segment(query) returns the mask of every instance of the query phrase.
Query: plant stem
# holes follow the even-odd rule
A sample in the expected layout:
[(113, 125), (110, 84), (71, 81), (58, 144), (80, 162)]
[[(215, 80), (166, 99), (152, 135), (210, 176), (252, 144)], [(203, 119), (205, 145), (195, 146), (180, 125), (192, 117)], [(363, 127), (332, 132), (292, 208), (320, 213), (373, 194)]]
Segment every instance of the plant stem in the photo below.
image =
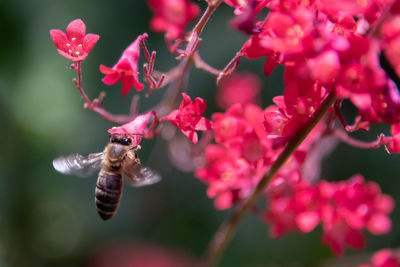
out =
[(341, 130), (337, 129), (336, 129), (332, 132), (333, 136), (334, 136), (344, 143), (345, 143), (351, 146), (362, 149), (370, 149), (379, 148), (380, 146), (384, 146), (390, 143), (393, 139), (392, 137), (387, 137), (383, 134), (380, 134), (376, 140), (369, 142), (367, 142), (355, 139), (350, 136), (345, 132)]
[(199, 39), (202, 32), (205, 26), (208, 22), (211, 16), (215, 11), (219, 5), (224, 1), (222, 0), (218, 0), (214, 1), (208, 1), (208, 6), (199, 20), (191, 32), (190, 38), (185, 50), (184, 49), (184, 53), (177, 57), (182, 60), (178, 66), (172, 70), (171, 70), (170, 74), (166, 74), (166, 77), (163, 84), (169, 83), (172, 75), (175, 81), (175, 85), (173, 86), (166, 92), (162, 102), (157, 105), (154, 109), (157, 113), (161, 117), (165, 115), (176, 106), (178, 100), (180, 96), (180, 93), (184, 91), (185, 87), (185, 83), (187, 78), (188, 72), (192, 63), (195, 59), (195, 55), (199, 45)]
[(224, 251), (235, 233), (239, 223), (244, 216), (254, 205), (265, 189), (268, 183), (275, 175), (307, 136), (328, 110), (334, 102), (337, 99), (332, 91), (321, 104), (321, 105), (313, 115), (308, 122), (294, 137), (287, 145), (277, 159), (271, 166), (267, 173), (263, 177), (248, 199), (247, 199), (242, 206), (238, 207), (226, 223), (222, 224), (214, 236), (209, 245), (206, 262), (206, 266), (213, 266), (217, 264)]
[(77, 70), (78, 80), (76, 86), (80, 93), (84, 99), (87, 105), (89, 106), (91, 105), (91, 101), (90, 100), (86, 94), (82, 87), (82, 75), (81, 62), (77, 62)]

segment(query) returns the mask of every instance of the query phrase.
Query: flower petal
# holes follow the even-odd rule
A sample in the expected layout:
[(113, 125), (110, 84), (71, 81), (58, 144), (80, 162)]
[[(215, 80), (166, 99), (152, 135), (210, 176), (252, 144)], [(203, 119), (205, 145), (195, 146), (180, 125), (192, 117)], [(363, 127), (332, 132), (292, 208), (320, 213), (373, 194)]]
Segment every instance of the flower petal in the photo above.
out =
[(83, 47), (86, 53), (89, 53), (92, 49), (96, 43), (99, 39), (99, 35), (95, 34), (88, 34), (84, 37), (83, 42)]
[(204, 117), (201, 117), (200, 119), (194, 127), (195, 131), (196, 130), (204, 131), (212, 129), (212, 122)]
[(54, 43), (58, 49), (65, 50), (66, 46), (66, 44), (68, 41), (68, 39), (65, 33), (60, 30), (56, 29), (52, 29), (51, 31), (50, 29), (50, 34), (52, 39)]
[(132, 76), (128, 75), (122, 75), (121, 81), (122, 83), (122, 94), (124, 98), (131, 89), (134, 83), (134, 78)]
[(69, 39), (74, 38), (82, 39), (85, 35), (86, 29), (86, 27), (84, 23), (81, 19), (77, 19), (69, 23), (68, 27), (67, 25), (66, 33)]
[(198, 140), (198, 136), (196, 132), (192, 130), (182, 130), (181, 128), (182, 133), (186, 136), (195, 144), (197, 144)]

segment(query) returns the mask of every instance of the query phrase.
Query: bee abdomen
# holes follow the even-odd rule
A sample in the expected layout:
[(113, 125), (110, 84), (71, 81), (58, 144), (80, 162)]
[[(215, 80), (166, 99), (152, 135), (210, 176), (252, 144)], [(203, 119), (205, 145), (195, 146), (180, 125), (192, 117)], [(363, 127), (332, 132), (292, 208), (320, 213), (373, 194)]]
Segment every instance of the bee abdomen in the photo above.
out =
[(122, 178), (120, 174), (110, 173), (102, 170), (99, 174), (96, 187), (95, 194), (95, 199), (97, 210), (101, 218), (104, 220), (110, 219), (116, 212), (119, 206), (120, 199), (122, 194)]

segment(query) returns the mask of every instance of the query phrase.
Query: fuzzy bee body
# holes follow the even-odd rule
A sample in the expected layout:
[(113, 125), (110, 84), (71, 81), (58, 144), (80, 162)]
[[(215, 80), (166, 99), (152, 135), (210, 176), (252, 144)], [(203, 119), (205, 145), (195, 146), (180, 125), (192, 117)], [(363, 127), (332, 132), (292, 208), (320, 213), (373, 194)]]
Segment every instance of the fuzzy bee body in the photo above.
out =
[(142, 166), (136, 152), (140, 147), (130, 145), (133, 141), (129, 137), (122, 135), (112, 135), (109, 142), (102, 153), (95, 153), (85, 156), (78, 154), (73, 154), (69, 156), (57, 158), (53, 162), (54, 168), (61, 173), (86, 177), (93, 173), (94, 170), (100, 169), (96, 185), (95, 194), (95, 201), (97, 210), (100, 216), (104, 220), (108, 220), (116, 214), (122, 194), (123, 182), (123, 177), (128, 178), (129, 184), (133, 186), (142, 186), (152, 184), (160, 181), (161, 177), (155, 172), (148, 168)]
[(97, 181), (95, 192), (95, 201), (97, 210), (101, 218), (105, 220), (110, 219), (116, 212), (119, 206), (120, 201), (122, 194), (122, 178), (121, 174), (117, 174), (109, 173), (105, 171), (100, 171)]

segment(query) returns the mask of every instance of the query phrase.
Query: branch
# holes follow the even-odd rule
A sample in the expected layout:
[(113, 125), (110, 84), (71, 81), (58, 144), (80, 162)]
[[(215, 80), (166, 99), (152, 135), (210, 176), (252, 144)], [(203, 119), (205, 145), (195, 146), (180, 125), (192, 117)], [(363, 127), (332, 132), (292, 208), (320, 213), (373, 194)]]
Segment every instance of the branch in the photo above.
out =
[(308, 122), (295, 136), (288, 144), (276, 160), (271, 166), (268, 171), (263, 177), (248, 199), (244, 203), (242, 206), (238, 207), (229, 220), (220, 227), (209, 245), (209, 248), (207, 258), (207, 266), (213, 266), (217, 264), (224, 251), (235, 233), (239, 223), (246, 213), (251, 210), (251, 209), (264, 191), (268, 183), (275, 175), (307, 136), (328, 110), (334, 102), (337, 99), (332, 91), (318, 109), (312, 116)]
[(393, 137), (386, 137), (382, 132), (377, 138), (377, 139), (371, 142), (366, 142), (359, 140), (353, 138), (346, 133), (341, 130), (337, 129), (336, 129), (332, 131), (332, 134), (341, 141), (351, 146), (362, 149), (371, 149), (378, 148), (381, 146), (385, 146), (392, 141)]
[(217, 76), (217, 85), (220, 81), (222, 77), (232, 74), (236, 70), (239, 64), (240, 59), (244, 56), (242, 52), (237, 52), (236, 54), (224, 68), (225, 69), (219, 70), (214, 68), (204, 61), (200, 56), (198, 52), (195, 52), (193, 56), (194, 61), (195, 65), (198, 69), (202, 69), (216, 76)]

